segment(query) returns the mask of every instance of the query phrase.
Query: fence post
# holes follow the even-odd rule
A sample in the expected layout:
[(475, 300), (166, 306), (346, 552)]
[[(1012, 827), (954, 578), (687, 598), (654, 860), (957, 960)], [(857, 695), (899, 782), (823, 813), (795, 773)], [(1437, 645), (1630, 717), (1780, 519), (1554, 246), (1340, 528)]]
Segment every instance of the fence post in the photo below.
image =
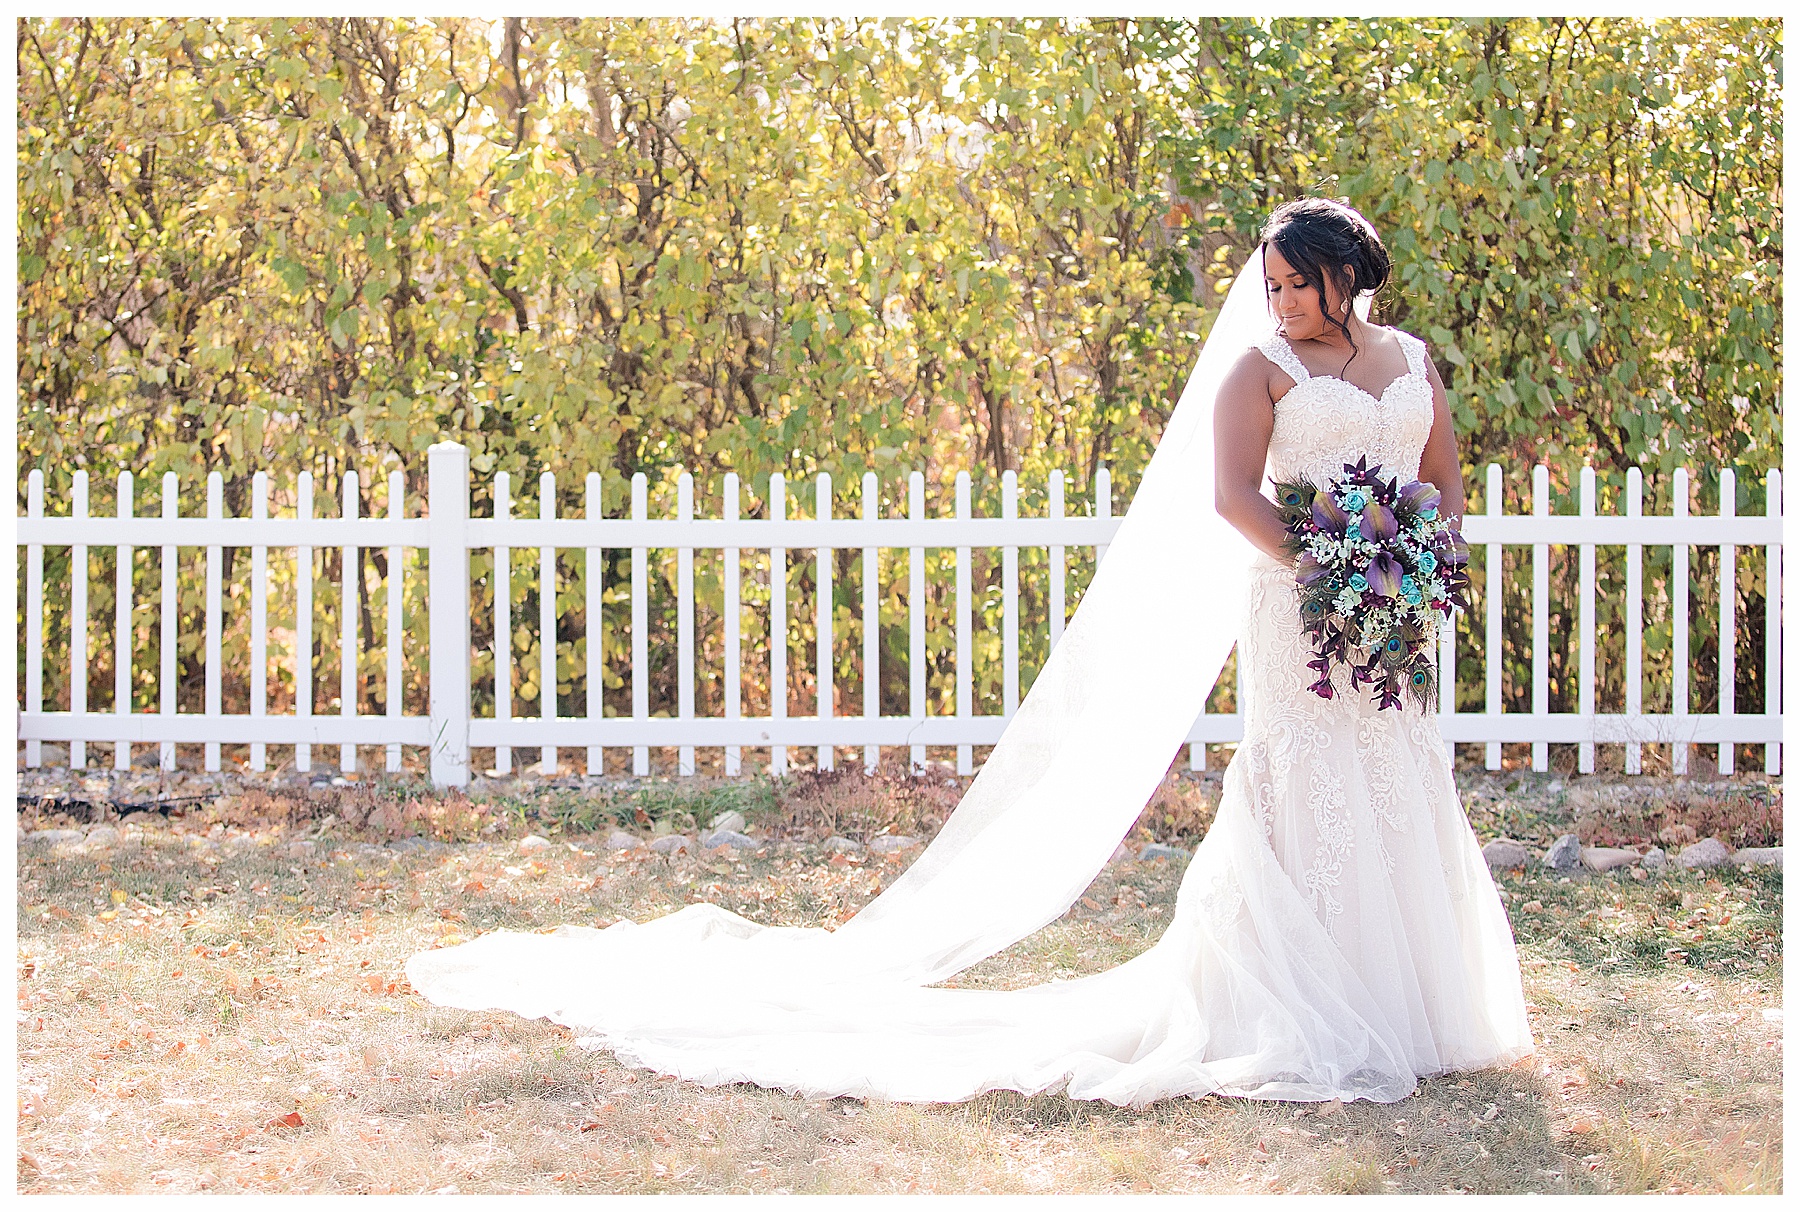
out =
[(470, 780), (470, 649), (468, 524), (469, 518), (469, 464), (467, 448), (455, 442), (440, 442), (428, 449), (429, 640), (431, 751), (431, 779), (434, 786), (466, 786)]

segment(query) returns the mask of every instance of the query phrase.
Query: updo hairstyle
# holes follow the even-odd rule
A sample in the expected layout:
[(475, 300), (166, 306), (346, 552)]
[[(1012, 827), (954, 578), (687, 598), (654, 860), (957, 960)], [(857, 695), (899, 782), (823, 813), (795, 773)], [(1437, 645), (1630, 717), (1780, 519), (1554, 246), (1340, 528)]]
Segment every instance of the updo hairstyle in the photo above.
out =
[(1328, 307), (1325, 282), (1328, 278), (1344, 300), (1353, 300), (1360, 293), (1378, 291), (1390, 278), (1391, 260), (1374, 226), (1352, 207), (1327, 198), (1307, 197), (1284, 203), (1273, 212), (1262, 230), (1259, 247), (1273, 246), (1318, 294), (1325, 319), (1342, 332), (1352, 348), (1352, 361), (1359, 351), (1346, 323)]

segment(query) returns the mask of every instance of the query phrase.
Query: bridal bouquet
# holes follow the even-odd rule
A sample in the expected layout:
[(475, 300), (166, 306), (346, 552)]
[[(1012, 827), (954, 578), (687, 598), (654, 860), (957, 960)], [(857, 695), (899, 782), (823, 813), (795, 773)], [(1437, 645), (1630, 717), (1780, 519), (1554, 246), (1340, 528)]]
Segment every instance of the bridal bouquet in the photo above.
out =
[(1438, 516), (1439, 492), (1418, 480), (1399, 487), (1396, 478), (1383, 479), (1365, 456), (1322, 489), (1304, 480), (1275, 484), (1277, 509), (1289, 535), (1288, 549), (1298, 557), (1296, 569), (1302, 623), (1312, 640), (1316, 657), (1308, 666), (1320, 675), (1310, 688), (1322, 698), (1333, 698), (1331, 675), (1334, 661), (1350, 666), (1353, 685), (1371, 685), (1379, 708), (1399, 708), (1404, 686), (1421, 708), (1429, 706), (1434, 688), (1433, 648), (1439, 615), (1447, 618), (1454, 608), (1466, 608), (1468, 550), (1459, 532)]

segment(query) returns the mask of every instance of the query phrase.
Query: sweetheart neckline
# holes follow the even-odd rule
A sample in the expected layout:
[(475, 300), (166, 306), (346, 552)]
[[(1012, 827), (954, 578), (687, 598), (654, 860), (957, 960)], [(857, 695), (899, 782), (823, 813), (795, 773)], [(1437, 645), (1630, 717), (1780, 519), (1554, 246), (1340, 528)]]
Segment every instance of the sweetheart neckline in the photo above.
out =
[[(1378, 404), (1385, 403), (1387, 395), (1400, 383), (1412, 377), (1428, 378), (1425, 371), (1413, 369), (1411, 355), (1407, 355), (1408, 370), (1390, 381), (1378, 395), (1361, 386), (1337, 375), (1327, 374), (1315, 374), (1307, 369), (1292, 345), (1283, 334), (1278, 331), (1270, 334), (1285, 347), (1288, 354), (1306, 375), (1306, 380), (1294, 380), (1294, 389), (1306, 382), (1325, 380), (1337, 382), (1353, 389)], [(1292, 378), (1291, 372), (1277, 362), (1277, 367)], [(1404, 337), (1400, 330), (1387, 326), (1398, 337)], [(1281, 398), (1285, 399), (1288, 394), (1284, 392)]]

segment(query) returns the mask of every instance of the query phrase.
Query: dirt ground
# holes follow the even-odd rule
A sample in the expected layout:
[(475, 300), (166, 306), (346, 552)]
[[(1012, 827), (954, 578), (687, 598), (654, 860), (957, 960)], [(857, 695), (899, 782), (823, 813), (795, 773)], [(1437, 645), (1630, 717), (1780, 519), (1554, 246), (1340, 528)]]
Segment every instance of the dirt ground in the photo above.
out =
[[(607, 818), (596, 832), (533, 816), (495, 790), (462, 836), (381, 841), (368, 795), (356, 830), (335, 815), (268, 820), (221, 802), (129, 819), (109, 844), (22, 842), (17, 873), (20, 1192), (1372, 1192), (1776, 1192), (1781, 1179), (1781, 874), (1763, 869), (1561, 878), (1514, 872), (1500, 881), (1519, 941), (1539, 1055), (1511, 1069), (1435, 1079), (1398, 1104), (1305, 1105), (1220, 1099), (1172, 1100), (1139, 1112), (1060, 1098), (992, 1094), (952, 1107), (809, 1100), (744, 1085), (705, 1089), (626, 1068), (542, 1022), (429, 1007), (405, 985), (407, 956), (499, 927), (527, 930), (654, 916), (703, 898), (769, 923), (834, 924), (871, 898), (911, 857), (835, 856), (814, 843), (826, 827), (853, 833), (875, 817), (929, 822), (935, 801), (884, 807), (882, 787), (860, 788), (856, 812), (817, 801), (813, 833), (753, 818), (758, 850), (670, 856), (606, 850)], [(961, 984), (1009, 987), (1102, 970), (1147, 948), (1168, 921), (1185, 860), (1111, 865), (1067, 917), (961, 976)], [(1479, 835), (1547, 836), (1609, 796), (1602, 785), (1470, 776), (1463, 791)], [(1163, 797), (1168, 816), (1206, 814), (1196, 792)], [(551, 837), (550, 849), (521, 852), (517, 838), (529, 826)], [(647, 834), (673, 818), (658, 809), (636, 823)]]

